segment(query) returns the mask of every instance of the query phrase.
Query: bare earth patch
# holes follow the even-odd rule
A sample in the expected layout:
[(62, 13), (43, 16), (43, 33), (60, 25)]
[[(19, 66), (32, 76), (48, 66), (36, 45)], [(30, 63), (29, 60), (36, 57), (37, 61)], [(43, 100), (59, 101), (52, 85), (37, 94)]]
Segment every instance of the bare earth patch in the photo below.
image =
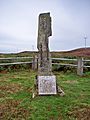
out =
[(26, 92), (31, 93), (33, 92), (33, 88), (27, 87), (25, 90)]
[(18, 84), (12, 83), (9, 84), (0, 86), (0, 91), (5, 91), (9, 93), (15, 93), (22, 89), (22, 86)]
[(23, 89), (23, 87), (21, 85), (13, 83), (8, 84), (2, 85), (0, 87), (0, 98), (5, 97), (9, 94), (17, 93), (19, 91)]
[(90, 107), (89, 106), (85, 106), (87, 107), (76, 108), (71, 112), (68, 113), (69, 116), (72, 116), (76, 118), (76, 120), (90, 120)]
[(8, 100), (3, 103), (1, 104), (0, 102), (0, 120), (14, 120), (12, 119), (17, 120), (22, 120), (20, 119), (26, 120), (27, 119), (29, 115), (29, 111), (24, 108), (25, 107), (20, 107), (19, 104), (20, 106), (20, 101), (14, 100)]

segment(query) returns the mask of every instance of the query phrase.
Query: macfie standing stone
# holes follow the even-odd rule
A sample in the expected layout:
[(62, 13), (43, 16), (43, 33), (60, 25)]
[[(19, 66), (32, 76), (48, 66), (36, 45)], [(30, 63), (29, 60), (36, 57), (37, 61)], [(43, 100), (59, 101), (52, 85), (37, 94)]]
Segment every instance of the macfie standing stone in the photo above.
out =
[(51, 59), (50, 55), (48, 41), (49, 43), (49, 36), (53, 35), (52, 34), (51, 25), (51, 20), (50, 13), (42, 13), (44, 14), (40, 14), (39, 17), (38, 33), (38, 39), (37, 43), (38, 53), (38, 74), (37, 78), (38, 90), (38, 94), (41, 95), (46, 95), (57, 94), (56, 85), (56, 76), (52, 74), (52, 68)]
[(52, 34), (51, 25), (51, 20), (50, 13), (42, 13), (44, 14), (40, 14), (39, 17), (38, 33), (38, 38), (37, 47), (39, 52), (38, 55), (38, 75), (46, 75), (47, 76), (52, 74), (51, 69), (52, 69), (51, 60), (49, 49), (49, 44), (48, 46), (49, 40), (49, 36), (53, 35)]

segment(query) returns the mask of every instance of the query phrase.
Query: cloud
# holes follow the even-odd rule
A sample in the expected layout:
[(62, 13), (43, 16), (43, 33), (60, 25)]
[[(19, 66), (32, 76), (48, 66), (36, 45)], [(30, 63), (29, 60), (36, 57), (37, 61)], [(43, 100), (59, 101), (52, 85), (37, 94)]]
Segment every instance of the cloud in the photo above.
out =
[[(87, 35), (88, 37), (87, 41), (87, 45), (90, 46), (90, 40), (89, 42), (90, 34), (90, 9), (89, 4), (90, 6), (90, 1), (86, 0), (74, 0), (76, 1), (68, 0), (55, 0), (57, 1), (47, 0), (44, 1), (40, 0), (36, 1), (30, 0), (3, 0), (1, 1), (0, 2), (0, 45), (2, 45), (2, 47), (0, 48), (4, 49), (5, 47), (6, 51), (7, 51), (7, 48), (11, 50), (17, 51), (17, 49), (22, 51), (27, 49), (28, 50), (32, 50), (32, 46), (33, 44), (36, 51), (37, 49), (37, 44), (38, 24), (38, 17), (39, 13), (48, 12), (52, 13), (51, 14), (52, 20), (52, 31), (53, 33), (49, 40), (50, 44), (50, 49), (55, 50), (65, 50), (74, 48), (79, 46), (83, 46), (84, 44), (84, 36)], [(14, 47), (12, 49), (12, 46), (16, 46)]]

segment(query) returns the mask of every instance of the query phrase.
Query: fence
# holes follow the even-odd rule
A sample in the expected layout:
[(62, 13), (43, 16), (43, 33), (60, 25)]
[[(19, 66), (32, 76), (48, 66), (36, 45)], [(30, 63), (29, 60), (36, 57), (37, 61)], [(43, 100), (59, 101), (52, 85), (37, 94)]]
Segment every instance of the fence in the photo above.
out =
[(62, 66), (60, 65), (68, 66), (77, 67), (77, 74), (81, 76), (83, 75), (83, 69), (86, 68), (90, 68), (90, 66), (88, 65), (84, 65), (85, 62), (90, 62), (90, 60), (85, 60), (81, 57), (80, 57), (76, 59), (72, 59), (62, 58), (52, 58), (52, 60), (55, 60), (59, 61), (57, 60), (62, 61), (73, 61), (77, 63), (78, 64), (71, 64), (57, 63), (51, 63), (54, 64), (59, 65)]
[[(11, 57), (9, 58), (0, 58), (0, 60), (11, 60), (15, 61), (14, 60), (27, 59), (33, 59), (33, 57), (12, 57), (14, 58)], [(25, 62), (15, 62), (4, 63), (0, 63), (0, 66), (9, 65), (24, 64), (32, 63), (32, 60), (31, 62), (29, 61)]]
[[(79, 75), (83, 75), (83, 68), (85, 67), (86, 68), (90, 68), (90, 67), (88, 64), (87, 66), (83, 64), (86, 62), (90, 62), (90, 60), (84, 60), (84, 59), (80, 57), (76, 59), (59, 58), (51, 58), (52, 60), (52, 65), (58, 65), (63, 66), (61, 65), (68, 66), (77, 67), (77, 74)], [(29, 61), (28, 61), (20, 62), (22, 61), (16, 62), (2, 63), (0, 63), (0, 66), (10, 65), (25, 64), (32, 64), (32, 69), (35, 69), (33, 70), (37, 69), (38, 63), (37, 65), (38, 60), (37, 56), (33, 56), (35, 57), (16, 57), (10, 58), (12, 57), (8, 58), (0, 58), (0, 60), (11, 60), (16, 61), (14, 60), (19, 60), (24, 59), (22, 60), (27, 59), (29, 59)], [(72, 61), (78, 63), (76, 64), (72, 64), (68, 63), (70, 64), (64, 63), (59, 62), (62, 61), (70, 61), (68, 62)], [(60, 61), (58, 62), (56, 63), (56, 61)], [(53, 62), (54, 60), (55, 62)]]

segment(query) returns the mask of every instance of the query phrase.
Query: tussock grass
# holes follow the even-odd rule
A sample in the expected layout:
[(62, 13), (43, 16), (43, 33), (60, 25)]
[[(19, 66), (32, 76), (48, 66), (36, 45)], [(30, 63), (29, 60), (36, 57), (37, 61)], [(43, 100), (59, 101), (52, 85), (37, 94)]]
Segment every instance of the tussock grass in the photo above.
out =
[[(53, 74), (55, 74), (57, 78), (57, 82), (60, 87), (64, 90), (65, 94), (65, 96), (61, 97), (57, 95), (55, 96), (36, 96), (33, 100), (32, 95), (34, 87), (35, 77), (35, 76), (37, 73), (31, 70), (23, 70), (25, 71), (19, 70), (21, 71), (9, 72), (11, 73), (8, 72), (4, 74), (2, 73), (0, 73), (0, 119), (3, 120), (77, 120), (75, 119), (80, 120), (83, 118), (85, 120), (89, 120), (90, 116), (90, 72), (85, 73), (85, 75), (81, 77), (76, 75), (77, 74), (71, 73), (56, 72)], [(78, 112), (78, 113), (76, 112), (77, 110)]]

